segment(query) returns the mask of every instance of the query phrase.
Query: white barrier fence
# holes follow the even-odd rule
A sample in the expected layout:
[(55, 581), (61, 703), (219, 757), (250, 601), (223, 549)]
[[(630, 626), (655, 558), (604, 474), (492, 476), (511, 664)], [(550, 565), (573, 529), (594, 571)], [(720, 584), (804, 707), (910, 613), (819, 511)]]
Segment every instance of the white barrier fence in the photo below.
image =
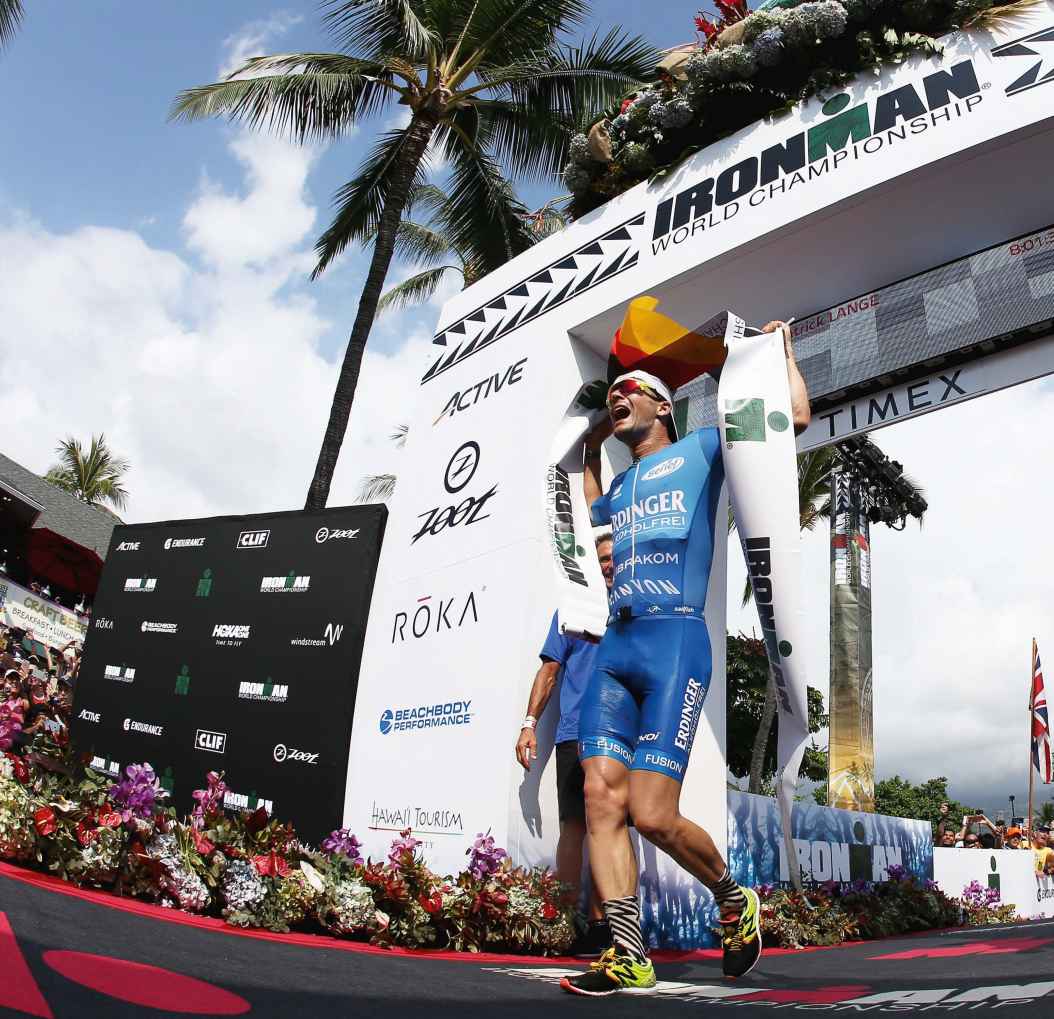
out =
[(993, 887), (999, 889), (1002, 904), (1015, 904), (1018, 915), (1024, 918), (1054, 917), (1054, 877), (1036, 874), (1034, 853), (1017, 850), (986, 850), (934, 848), (934, 879), (948, 896), (960, 897), (965, 887), (975, 880), (983, 887)]

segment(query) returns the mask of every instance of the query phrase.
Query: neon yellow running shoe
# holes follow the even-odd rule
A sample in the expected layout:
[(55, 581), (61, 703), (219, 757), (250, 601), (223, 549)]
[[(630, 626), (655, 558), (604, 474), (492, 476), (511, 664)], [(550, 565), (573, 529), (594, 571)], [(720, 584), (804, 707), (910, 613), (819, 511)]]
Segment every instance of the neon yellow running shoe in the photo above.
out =
[(739, 887), (746, 899), (746, 906), (740, 915), (723, 919), (723, 972), (726, 977), (739, 978), (750, 972), (760, 959), (762, 952), (760, 925), (760, 899), (754, 889)]
[(656, 986), (656, 979), (653, 965), (649, 958), (640, 963), (630, 954), (613, 945), (597, 961), (591, 964), (590, 970), (572, 977), (564, 977), (559, 984), (567, 992), (589, 996), (606, 996), (617, 992), (650, 993)]

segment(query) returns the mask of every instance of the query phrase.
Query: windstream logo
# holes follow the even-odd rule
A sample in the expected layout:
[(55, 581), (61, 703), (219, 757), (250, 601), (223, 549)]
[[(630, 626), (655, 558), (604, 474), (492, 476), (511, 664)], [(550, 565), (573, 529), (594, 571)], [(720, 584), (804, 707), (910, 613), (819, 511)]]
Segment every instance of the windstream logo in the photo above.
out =
[(793, 188), (837, 171), (840, 167), (969, 114), (982, 102), (981, 88), (971, 59), (924, 76), (920, 84), (906, 84), (876, 97), (872, 111), (867, 102), (853, 105), (849, 92), (836, 95), (823, 104), (822, 115), (828, 119), (725, 168), (719, 175), (698, 181), (660, 204), (656, 211), (652, 247), (656, 255), (736, 216), (744, 200), (752, 208), (790, 192)]
[(343, 624), (328, 623), (325, 628), (324, 636), (320, 638), (309, 638), (303, 637), (290, 639), (291, 646), (308, 647), (316, 647), (333, 646), (340, 641), (344, 628)]

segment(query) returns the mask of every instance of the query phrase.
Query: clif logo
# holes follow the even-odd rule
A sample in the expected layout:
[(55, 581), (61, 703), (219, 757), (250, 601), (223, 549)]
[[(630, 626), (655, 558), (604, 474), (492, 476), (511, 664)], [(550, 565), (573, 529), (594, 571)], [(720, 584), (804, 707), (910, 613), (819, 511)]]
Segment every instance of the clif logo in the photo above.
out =
[(268, 530), (257, 530), (253, 531), (246, 531), (240, 532), (236, 542), (236, 549), (257, 549), (266, 548), (268, 544), (270, 531)]
[(226, 746), (227, 734), (213, 731), (198, 729), (196, 732), (194, 743), (195, 748), (220, 754), (224, 754)]
[[(1005, 88), (1005, 92), (1008, 97), (1041, 85), (1054, 82), (1054, 27), (1049, 27), (1025, 36), (1017, 40), (999, 45), (991, 50), (992, 56), (998, 58), (1020, 57), (1028, 59), (1029, 67)], [(1024, 60), (1017, 67), (1025, 67)]]

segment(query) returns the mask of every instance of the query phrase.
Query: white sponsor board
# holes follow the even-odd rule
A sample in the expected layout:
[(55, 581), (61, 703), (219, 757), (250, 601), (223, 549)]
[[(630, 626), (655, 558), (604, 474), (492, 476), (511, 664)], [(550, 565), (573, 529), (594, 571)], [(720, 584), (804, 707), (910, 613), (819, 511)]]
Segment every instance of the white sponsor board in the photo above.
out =
[[(540, 722), (540, 758), (526, 780), (512, 753), (541, 644), (556, 603), (551, 535), (539, 507), (553, 439), (581, 383), (604, 375), (611, 336), (631, 298), (649, 293), (662, 299), (662, 311), (693, 327), (728, 306), (753, 323), (804, 315), (1049, 222), (1049, 194), (1035, 183), (1034, 164), (1007, 156), (1036, 138), (1051, 138), (1054, 85), (1007, 96), (1007, 86), (1025, 69), (990, 55), (993, 46), (1054, 23), (1054, 2), (1026, 11), (1004, 30), (949, 37), (941, 60), (916, 57), (848, 85), (849, 105), (828, 116), (819, 97), (783, 117), (760, 122), (698, 153), (660, 181), (619, 196), (451, 298), (441, 313), (435, 349), (408, 409), (409, 436), (400, 469), (413, 483), (399, 486), (391, 502), (364, 649), (351, 747), (344, 819), (376, 859), (401, 827), (414, 826), (437, 870), (459, 870), (475, 832), (490, 830), (520, 864), (552, 862), (558, 828), (551, 750), (553, 707)], [(724, 532), (719, 528), (707, 618), (714, 650), (714, 676), (685, 784), (684, 812), (707, 828), (723, 849), (726, 824), (724, 749)], [(472, 701), (470, 725), (383, 733), (381, 716), (410, 704)], [(1011, 193), (1015, 219), (1002, 224), (977, 213), (976, 196), (996, 189), (1002, 207)], [(924, 105), (918, 120), (876, 130), (881, 117), (910, 101)], [(610, 441), (604, 449), (604, 482), (625, 462), (622, 447)], [(785, 154), (773, 180), (765, 180), (764, 154), (777, 146)], [(798, 144), (825, 150), (793, 170)], [(475, 593), (479, 622), (461, 618), (470, 592)], [(853, 112), (868, 134), (858, 140), (847, 117)], [(670, 876), (659, 867), (659, 889)]]
[(961, 897), (965, 888), (975, 881), (983, 888), (999, 888), (1001, 904), (1014, 904), (1018, 916), (1025, 918), (1054, 917), (1054, 878), (1036, 874), (1033, 851), (1018, 850), (986, 850), (934, 848), (934, 879), (946, 894), (953, 897)]
[(50, 647), (60, 649), (71, 641), (83, 642), (87, 627), (73, 613), (17, 584), (4, 575), (0, 575), (0, 621), (5, 625), (33, 631), (34, 637)]

